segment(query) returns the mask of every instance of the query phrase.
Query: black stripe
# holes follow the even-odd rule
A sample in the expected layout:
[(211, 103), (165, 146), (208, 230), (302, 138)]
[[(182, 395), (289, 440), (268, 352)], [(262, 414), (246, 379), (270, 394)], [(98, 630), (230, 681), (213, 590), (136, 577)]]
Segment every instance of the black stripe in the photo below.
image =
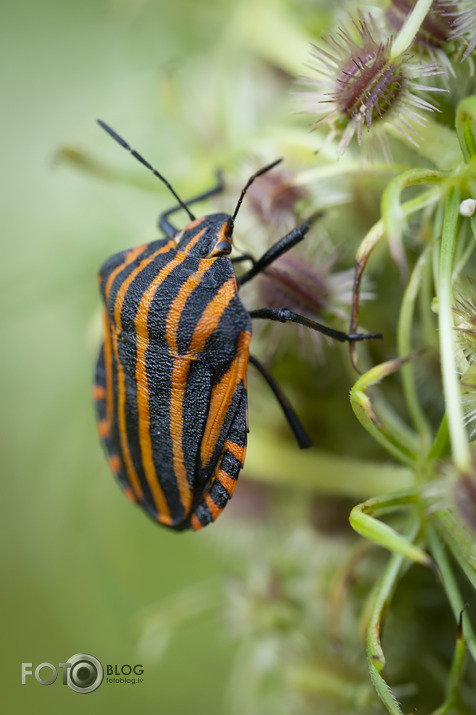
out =
[(143, 466), (139, 438), (139, 424), (137, 404), (137, 387), (135, 371), (136, 367), (136, 344), (128, 340), (118, 340), (118, 349), (119, 357), (124, 374), (126, 432), (130, 456), (143, 492), (143, 506), (153, 519), (158, 518), (157, 509)]
[[(123, 283), (134, 270), (140, 265), (142, 261), (148, 258), (154, 253), (168, 243), (169, 239), (160, 239), (150, 243), (146, 247), (132, 262), (125, 266), (117, 275), (113, 281), (110, 289), (108, 304), (113, 313), (117, 295)], [(109, 276), (117, 266), (124, 261), (127, 254), (132, 249), (128, 249), (113, 256), (103, 265), (100, 271), (100, 288), (103, 301), (105, 301), (105, 289)], [(152, 263), (153, 266), (157, 260), (162, 264), (166, 263), (170, 260), (171, 254), (175, 252), (175, 248), (171, 246), (170, 250), (163, 254), (160, 254)], [(127, 304), (127, 292), (126, 297), (124, 304)], [(137, 280), (136, 278), (133, 283)]]
[(210, 496), (211, 498), (218, 508), (223, 509), (226, 505), (230, 498), (230, 494), (217, 478), (210, 489)]
[[(234, 454), (228, 450), (225, 450), (220, 468), (224, 470), (230, 477), (232, 479), (236, 480), (242, 467), (240, 460), (236, 458)], [(246, 443), (246, 433), (240, 435), (240, 439)]]
[[(150, 306), (148, 317), (148, 326), (149, 340), (157, 345), (161, 345), (168, 350), (168, 344), (166, 338), (166, 327), (170, 309), (182, 286), (185, 282), (199, 267), (199, 259), (187, 256), (182, 263), (175, 267), (172, 271), (163, 281), (155, 295)], [(169, 262), (168, 260), (163, 262), (165, 266)], [(177, 338), (179, 333), (178, 329)]]
[[(101, 437), (101, 441), (106, 454), (108, 458), (119, 457), (123, 465), (122, 455), (120, 449), (120, 445), (116, 444), (111, 430), (110, 434), (105, 437)], [(104, 354), (104, 345), (102, 345), (99, 354), (96, 366), (95, 381), (97, 385), (106, 389), (106, 378)], [(98, 420), (107, 420), (106, 399), (95, 400), (96, 411)], [(122, 487), (125, 488), (129, 486), (129, 482), (125, 473), (124, 468), (115, 473), (115, 474)]]
[(211, 513), (209, 508), (205, 502), (202, 502), (197, 508), (194, 513), (196, 517), (202, 526), (205, 526), (214, 521)]
[(209, 484), (210, 475), (201, 474), (199, 470), (200, 456), (200, 450), (208, 414), (208, 409), (213, 381), (213, 374), (206, 364), (191, 360), (184, 398), (182, 416), (183, 423), (182, 446), (187, 477), (193, 491), (202, 494)]
[(185, 513), (181, 501), (174, 470), (172, 441), (170, 433), (170, 409), (171, 379), (174, 363), (174, 359), (161, 348), (155, 348), (152, 344), (146, 352), (146, 364), (149, 392), (150, 433), (156, 474), (168, 504), (174, 524), (184, 519)]

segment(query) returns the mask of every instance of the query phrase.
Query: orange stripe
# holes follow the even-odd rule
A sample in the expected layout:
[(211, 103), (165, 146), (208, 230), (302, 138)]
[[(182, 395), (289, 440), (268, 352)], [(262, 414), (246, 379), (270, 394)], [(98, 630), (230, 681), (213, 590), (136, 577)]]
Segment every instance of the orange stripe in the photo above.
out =
[(108, 420), (112, 425), (114, 405), (113, 380), (112, 354), (111, 339), (111, 333), (107, 310), (103, 310), (104, 326), (104, 355), (105, 371), (106, 393), (106, 412)]
[(118, 335), (120, 331), (122, 308), (128, 288), (137, 275), (149, 265), (157, 256), (166, 252), (176, 243), (172, 239), (145, 259), (143, 259), (139, 265), (134, 268), (121, 285), (117, 293), (114, 306), (114, 315), (115, 325), (112, 332), (114, 353), (116, 358), (118, 378), (118, 405), (117, 410), (120, 441), (126, 469), (132, 487), (138, 499), (142, 501), (143, 493), (138, 476), (133, 463), (128, 443), (125, 410), (125, 378), (123, 369), (119, 359), (118, 346)]
[(248, 360), (248, 348), (251, 337), (250, 332), (242, 331), (239, 338), (236, 355), (230, 367), (220, 380), (213, 388), (211, 396), (207, 420), (201, 446), (201, 465), (206, 468), (212, 457), (215, 447), (222, 431), (224, 422), (232, 401), (233, 397), (240, 382), (245, 383)]
[(95, 401), (99, 401), (104, 400), (106, 396), (106, 392), (105, 388), (101, 385), (97, 384), (93, 386), (93, 398)]
[(107, 417), (111, 426), (113, 422), (114, 403), (113, 380), (112, 353), (111, 340), (111, 328), (108, 317), (109, 297), (112, 284), (118, 274), (128, 265), (134, 261), (137, 256), (146, 249), (147, 245), (146, 243), (127, 252), (122, 263), (117, 266), (109, 275), (105, 287), (105, 298), (104, 325), (104, 333), (105, 337), (104, 344), (104, 355), (106, 378), (106, 392), (107, 398), (106, 407)]
[[(164, 245), (141, 262), (128, 276), (121, 285), (116, 297), (114, 312), (116, 324), (118, 327), (120, 324), (121, 313), (126, 293), (131, 284), (136, 277), (140, 273), (149, 265), (154, 261), (157, 256), (167, 252), (175, 245), (175, 240), (171, 239)], [(147, 326), (147, 320), (145, 324)]]
[(191, 294), (200, 283), (204, 275), (211, 267), (216, 259), (204, 259), (200, 261), (198, 270), (189, 277), (182, 286), (170, 307), (166, 324), (166, 337), (170, 350), (171, 354), (177, 354), (177, 332), (180, 319), (185, 306), (186, 301)]
[(123, 491), (127, 498), (133, 503), (137, 502), (136, 497), (133, 492), (129, 487), (125, 487)]
[(98, 428), (99, 436), (102, 438), (109, 436), (110, 432), (110, 425), (108, 419), (103, 419), (105, 420), (99, 420), (98, 423)]
[(148, 244), (143, 244), (127, 252), (125, 256), (124, 261), (120, 264), (109, 274), (105, 287), (105, 292), (106, 304), (108, 305), (109, 301), (109, 297), (112, 284), (116, 277), (125, 267), (131, 263), (147, 248)]
[[(137, 311), (135, 320), (137, 352), (136, 365), (137, 400), (139, 423), (139, 437), (144, 470), (159, 515), (158, 520), (169, 526), (172, 521), (168, 505), (157, 477), (153, 456), (152, 443), (150, 433), (149, 393), (146, 369), (146, 353), (149, 343), (147, 323), (150, 306), (160, 285), (173, 270), (184, 261), (188, 254), (183, 252), (178, 252), (175, 257), (164, 266), (143, 295)], [(180, 469), (176, 474), (179, 490), (184, 508), (188, 508), (191, 501), (190, 487), (187, 480), (183, 478), (183, 473)], [(175, 466), (176, 438), (181, 446), (182, 416), (181, 403), (178, 417), (175, 428), (171, 419), (171, 431)], [(187, 248), (196, 244), (203, 232), (196, 233)], [(174, 393), (174, 376), (172, 376), (172, 396)], [(173, 432), (178, 430), (180, 435), (175, 437)]]
[(209, 509), (213, 519), (215, 521), (223, 510), (223, 508), (217, 506), (209, 494), (205, 497), (205, 501)]
[[(190, 222), (175, 238), (176, 245), (178, 245), (182, 239), (185, 232), (197, 227), (205, 221), (205, 217), (199, 217)], [(181, 247), (180, 251), (188, 253), (190, 247), (196, 244), (195, 238), (196, 234), (193, 237), (186, 245)], [(202, 235), (205, 228), (199, 233)]]
[(172, 441), (173, 459), (174, 473), (176, 478), (182, 504), (187, 515), (191, 507), (192, 497), (190, 486), (187, 478), (182, 445), (183, 429), (183, 404), (185, 392), (185, 388), (191, 360), (187, 357), (183, 358), (177, 357), (174, 360), (174, 365), (171, 380), (170, 417), (170, 433)]
[(230, 441), (227, 441), (225, 448), (233, 454), (239, 462), (243, 465), (246, 452), (246, 447), (238, 445)]
[(222, 285), (217, 293), (207, 306), (196, 326), (191, 341), (188, 356), (184, 358), (176, 358), (174, 362), (174, 368), (172, 376), (172, 386), (170, 404), (170, 429), (172, 438), (174, 470), (182, 502), (187, 514), (192, 505), (192, 496), (187, 478), (182, 446), (183, 426), (183, 402), (187, 377), (191, 361), (203, 350), (207, 339), (217, 327), (222, 314), (224, 310), (236, 293), (236, 280), (232, 278)]
[(127, 473), (133, 490), (140, 501), (143, 497), (143, 492), (135, 469), (132, 460), (127, 439), (125, 413), (125, 381), (123, 369), (119, 359), (117, 336), (117, 332), (115, 329), (113, 337), (113, 344), (117, 367), (118, 383), (118, 422), (120, 439), (122, 452), (125, 463)]
[(113, 472), (118, 473), (122, 468), (122, 464), (121, 460), (119, 456), (115, 454), (111, 454), (113, 455), (110, 455), (108, 460), (109, 464), (110, 467)]
[(195, 530), (199, 530), (203, 528), (202, 524), (200, 522), (196, 516), (197, 515), (193, 514), (190, 520), (190, 524), (193, 529)]
[(207, 339), (216, 329), (222, 314), (237, 292), (237, 288), (236, 279), (233, 277), (224, 283), (214, 297), (205, 308), (200, 319), (196, 325), (190, 345), (189, 352), (193, 355), (197, 355), (203, 351)]
[(220, 483), (226, 490), (229, 493), (230, 497), (233, 493), (237, 483), (237, 479), (233, 479), (222, 469), (218, 472), (217, 479)]

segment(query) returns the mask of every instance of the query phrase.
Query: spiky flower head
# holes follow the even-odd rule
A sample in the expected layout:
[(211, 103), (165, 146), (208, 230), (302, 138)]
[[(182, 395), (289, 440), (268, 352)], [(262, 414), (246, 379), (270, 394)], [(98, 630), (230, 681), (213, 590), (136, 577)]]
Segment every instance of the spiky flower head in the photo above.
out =
[(296, 224), (297, 218), (297, 205), (302, 201), (310, 197), (309, 190), (295, 181), (296, 177), (293, 171), (284, 166), (279, 166), (272, 171), (265, 174), (249, 188), (247, 199), (247, 207), (263, 226), (269, 228), (273, 235), (278, 231), (282, 232), (291, 230)]
[[(312, 243), (312, 251), (299, 247), (279, 258), (259, 276), (255, 283), (256, 304), (271, 307), (280, 307), (285, 306), (291, 310), (310, 319), (329, 324), (333, 327), (344, 328), (349, 321), (349, 309), (352, 299), (353, 270), (340, 270), (335, 266), (340, 256), (340, 250), (332, 246), (329, 238), (324, 235)], [(325, 338), (321, 333), (310, 330), (303, 326), (295, 326), (295, 330), (283, 332), (277, 325), (261, 329), (273, 331), (273, 338), (266, 341), (269, 346), (273, 346), (273, 354), (277, 351), (279, 346), (285, 348), (290, 338), (294, 343), (297, 333), (301, 350), (301, 357), (314, 359), (323, 359), (322, 349)], [(366, 289), (363, 293), (364, 301), (373, 295)], [(329, 340), (331, 344), (335, 341)]]
[(462, 0), (458, 5), (458, 10), (455, 14), (453, 22), (453, 38), (458, 39), (463, 39), (467, 44), (465, 51), (463, 55), (463, 60), (469, 57), (476, 47), (476, 5), (474, 0)]
[(304, 110), (321, 116), (315, 123), (315, 128), (326, 124), (343, 131), (337, 153), (342, 155), (355, 133), (360, 144), (365, 126), (369, 132), (374, 125), (388, 122), (412, 143), (417, 144), (416, 125), (425, 123), (420, 110), (436, 110), (435, 106), (417, 95), (417, 91), (443, 91), (417, 82), (417, 78), (423, 78), (442, 73), (439, 66), (434, 63), (416, 65), (411, 62), (411, 52), (405, 52), (397, 57), (392, 57), (392, 37), (387, 37), (383, 40), (378, 39), (379, 31), (372, 17), (359, 15), (358, 19), (353, 21), (350, 29), (340, 28), (336, 33), (324, 37), (328, 49), (313, 46), (313, 61), (310, 66), (315, 75), (301, 79), (306, 88), (302, 93)]

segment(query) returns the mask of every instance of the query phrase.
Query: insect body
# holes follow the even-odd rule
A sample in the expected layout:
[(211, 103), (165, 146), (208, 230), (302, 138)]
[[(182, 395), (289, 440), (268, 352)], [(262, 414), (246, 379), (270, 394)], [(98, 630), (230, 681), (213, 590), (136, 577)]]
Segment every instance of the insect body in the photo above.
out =
[[(276, 243), (237, 280), (231, 258), (233, 223), (246, 190), (256, 177), (273, 167), (278, 161), (254, 175), (243, 190), (233, 216), (219, 213), (197, 219), (179, 198), (164, 178), (103, 122), (99, 122), (107, 132), (166, 183), (180, 204), (162, 216), (160, 225), (167, 237), (111, 256), (100, 270), (99, 278), (104, 307), (104, 343), (99, 354), (94, 392), (99, 432), (112, 469), (127, 495), (159, 523), (177, 530), (199, 529), (216, 519), (230, 499), (245, 458), (247, 431), (246, 371), (249, 359), (262, 371), (276, 395), (301, 447), (311, 444), (286, 398), (258, 361), (249, 356), (252, 317), (301, 323), (342, 340), (362, 339), (368, 335), (340, 333), (283, 309), (264, 309), (248, 312), (238, 294), (238, 288), (303, 238), (309, 226), (301, 226)], [(180, 233), (169, 223), (168, 216), (182, 207), (189, 214), (190, 222)]]

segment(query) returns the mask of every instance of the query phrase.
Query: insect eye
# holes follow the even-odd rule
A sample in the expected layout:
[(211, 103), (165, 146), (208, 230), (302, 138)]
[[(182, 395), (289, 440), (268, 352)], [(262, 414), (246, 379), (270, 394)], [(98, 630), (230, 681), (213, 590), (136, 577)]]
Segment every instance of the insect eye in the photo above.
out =
[(231, 253), (232, 246), (230, 240), (220, 240), (215, 246), (213, 250), (212, 255), (227, 255)]

